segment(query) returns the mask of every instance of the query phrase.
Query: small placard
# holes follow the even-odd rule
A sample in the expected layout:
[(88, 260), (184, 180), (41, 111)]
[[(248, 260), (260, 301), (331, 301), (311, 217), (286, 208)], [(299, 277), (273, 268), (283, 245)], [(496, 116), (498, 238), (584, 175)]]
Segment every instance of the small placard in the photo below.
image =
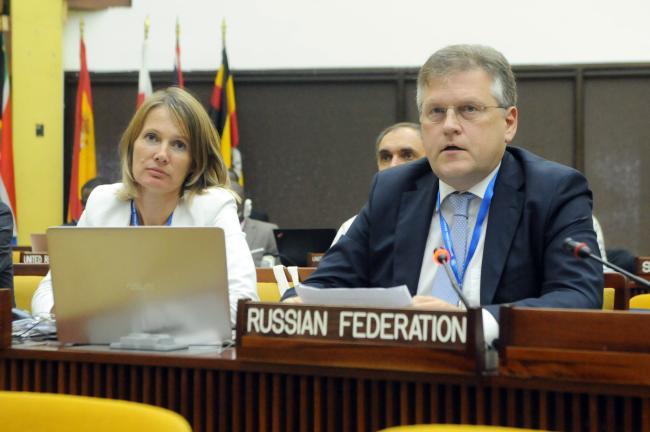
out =
[(650, 257), (648, 256), (643, 256), (641, 257), (637, 257), (637, 274), (645, 276), (650, 275)]
[(324, 255), (324, 253), (308, 253), (307, 256), (307, 266), (310, 267), (317, 267), (319, 264), (321, 260)]
[(46, 253), (33, 252), (29, 252), (23, 251), (21, 254), (20, 262), (24, 264), (49, 264), (49, 255)]

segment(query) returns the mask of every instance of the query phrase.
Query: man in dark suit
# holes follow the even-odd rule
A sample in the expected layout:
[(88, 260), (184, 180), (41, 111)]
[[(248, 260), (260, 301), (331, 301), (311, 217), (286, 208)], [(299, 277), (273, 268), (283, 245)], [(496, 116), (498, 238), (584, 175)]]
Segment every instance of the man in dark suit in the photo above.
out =
[(243, 231), (246, 235), (246, 241), (250, 250), (256, 267), (267, 267), (273, 265), (278, 262), (277, 257), (279, 254), (274, 234), (274, 230), (279, 228), (276, 224), (254, 219), (250, 217), (251, 208), (250, 200), (247, 200), (244, 189), (239, 183), (237, 175), (230, 169), (229, 174), (231, 185), (231, 189), (239, 195), (240, 199), (238, 203), (238, 215)]
[[(451, 251), (455, 276), (470, 304), (483, 307), (485, 329), (498, 329), (499, 306), (503, 304), (543, 307), (601, 308), (603, 284), (602, 267), (596, 263), (574, 259), (561, 249), (566, 236), (585, 243), (598, 251), (591, 216), (591, 194), (584, 176), (573, 169), (538, 157), (524, 150), (509, 146), (517, 130), (516, 84), (510, 66), (501, 53), (489, 47), (470, 45), (449, 46), (433, 54), (421, 68), (418, 78), (417, 100), (424, 146), (427, 158), (378, 173), (372, 184), (369, 200), (348, 232), (323, 258), (318, 268), (304, 284), (322, 287), (392, 286), (406, 284), (413, 296), (413, 307), (451, 311), (459, 306), (458, 298), (448, 294), (449, 277), (435, 266), (431, 256), (435, 248), (444, 246)], [(298, 301), (292, 289), (285, 294), (285, 301)]]
[(11, 210), (5, 203), (0, 201), (0, 288), (9, 288), (12, 292), (12, 304), (15, 304), (13, 293), (13, 267), (12, 254), (13, 222), (13, 218)]

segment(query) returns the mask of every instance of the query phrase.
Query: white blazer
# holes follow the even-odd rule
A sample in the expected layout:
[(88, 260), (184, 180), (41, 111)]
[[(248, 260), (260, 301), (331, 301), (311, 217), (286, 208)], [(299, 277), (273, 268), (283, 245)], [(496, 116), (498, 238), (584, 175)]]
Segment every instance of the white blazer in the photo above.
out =
[[(208, 188), (202, 195), (195, 195), (191, 198), (182, 197), (173, 214), (171, 226), (218, 227), (224, 229), (226, 250), (230, 302), (231, 320), (234, 325), (236, 319), (237, 301), (241, 298), (258, 300), (256, 285), (256, 273), (252, 257), (238, 219), (235, 200), (232, 194), (224, 188)], [(98, 186), (91, 194), (77, 227), (129, 227), (131, 216), (130, 201), (122, 201), (116, 195), (122, 186), (121, 182), (115, 184)], [(51, 277), (49, 272), (40, 283), (32, 299), (32, 314), (49, 313), (54, 305)]]

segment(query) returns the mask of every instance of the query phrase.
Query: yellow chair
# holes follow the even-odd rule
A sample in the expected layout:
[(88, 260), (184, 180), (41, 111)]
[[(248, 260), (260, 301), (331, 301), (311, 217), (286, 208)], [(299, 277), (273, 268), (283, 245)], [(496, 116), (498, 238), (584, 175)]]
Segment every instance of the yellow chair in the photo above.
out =
[(476, 425), (439, 424), (431, 424), (429, 425), (396, 426), (385, 429), (378, 432), (477, 432), (481, 431), (492, 432), (533, 432), (538, 430), (516, 428), (496, 426)]
[(32, 251), (31, 246), (12, 246), (12, 262), (15, 264), (20, 263), (21, 255), (22, 252), (30, 252)]
[(650, 309), (650, 294), (640, 294), (630, 298), (629, 305), (630, 309)]
[(191, 427), (183, 417), (173, 411), (145, 404), (107, 399), (55, 394), (18, 392), (0, 392), (0, 423), (3, 431), (64, 432), (78, 432), (82, 431), (105, 432), (113, 431), (128, 432), (156, 431), (161, 432), (191, 432)]
[[(261, 302), (279, 302), (281, 297), (276, 279), (275, 278), (272, 268), (256, 268), (257, 282), (257, 292)], [(312, 267), (300, 267), (298, 270), (300, 281), (305, 279), (316, 269)], [(290, 287), (293, 287), (293, 283), (289, 282)], [(288, 272), (286, 277), (289, 278)]]
[(615, 300), (615, 289), (613, 288), (606, 287), (604, 288), (603, 297), (603, 304), (602, 309), (605, 310), (614, 310)]
[(261, 302), (279, 302), (281, 298), (278, 285), (276, 282), (257, 282), (257, 291), (259, 298)]
[(14, 298), (15, 296), (16, 307), (29, 311), (31, 310), (31, 303), (32, 297), (40, 282), (44, 278), (41, 276), (14, 276)]

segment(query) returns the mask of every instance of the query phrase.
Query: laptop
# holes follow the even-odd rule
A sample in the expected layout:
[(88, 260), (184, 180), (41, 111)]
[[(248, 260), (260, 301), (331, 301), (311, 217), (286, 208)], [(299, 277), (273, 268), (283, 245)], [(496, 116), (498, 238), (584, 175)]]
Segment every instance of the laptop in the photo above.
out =
[(281, 261), (283, 265), (298, 266), (303, 267), (307, 266), (307, 253), (322, 253), (328, 250), (336, 234), (336, 229), (274, 229), (275, 238)]
[(47, 230), (58, 337), (60, 342), (79, 344), (107, 344), (119, 342), (122, 337), (133, 333), (171, 336), (177, 345), (218, 345), (232, 340), (224, 234), (222, 229), (211, 227), (138, 227), (104, 228), (54, 227)]

